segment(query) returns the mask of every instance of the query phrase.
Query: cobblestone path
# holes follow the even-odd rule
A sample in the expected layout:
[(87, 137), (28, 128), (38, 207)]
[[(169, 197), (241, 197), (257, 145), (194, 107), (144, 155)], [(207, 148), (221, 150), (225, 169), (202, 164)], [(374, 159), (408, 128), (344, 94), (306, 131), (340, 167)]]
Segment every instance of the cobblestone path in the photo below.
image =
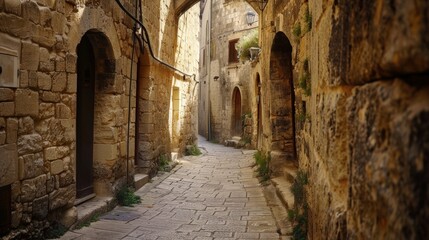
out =
[(150, 183), (136, 193), (142, 197), (142, 203), (134, 207), (117, 207), (109, 214), (120, 216), (117, 220), (101, 219), (87, 227), (68, 232), (62, 239), (120, 239), (133, 240), (137, 239), (158, 240), (175, 240), (184, 239), (188, 240), (255, 239), (280, 239), (274, 218), (263, 194), (263, 190), (255, 177), (251, 166), (253, 162), (253, 151), (233, 149), (200, 140), (199, 146), (206, 150), (203, 156), (195, 157), (187, 157), (180, 159), (180, 163), (174, 170), (156, 183)]

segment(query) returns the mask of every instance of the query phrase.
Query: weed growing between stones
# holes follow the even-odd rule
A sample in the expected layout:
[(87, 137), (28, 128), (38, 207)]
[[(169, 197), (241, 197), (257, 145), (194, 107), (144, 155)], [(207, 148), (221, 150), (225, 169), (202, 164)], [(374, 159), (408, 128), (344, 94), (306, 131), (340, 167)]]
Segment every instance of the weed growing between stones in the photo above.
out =
[(311, 96), (311, 87), (310, 74), (306, 72), (300, 77), (299, 82), (299, 87), (303, 90), (305, 95), (307, 96)]
[(194, 144), (195, 145), (191, 145), (186, 148), (186, 153), (184, 153), (188, 156), (197, 156), (202, 154), (199, 148)]
[(124, 206), (131, 206), (131, 207), (141, 202), (141, 200), (140, 196), (135, 195), (134, 190), (133, 188), (129, 187), (124, 187), (118, 192), (116, 196), (118, 201), (119, 205)]
[(93, 222), (95, 222), (99, 220), (99, 216), (101, 215), (97, 214), (94, 214), (91, 218), (83, 222), (79, 223), (76, 227), (76, 229), (82, 229), (80, 228), (91, 226), (89, 225)]
[(253, 156), (258, 167), (257, 172), (258, 170), (258, 177), (259, 177), (261, 182), (265, 182), (269, 180), (269, 158), (270, 160), (269, 156), (265, 155), (266, 154), (260, 151), (257, 151)]
[(171, 170), (169, 165), (169, 161), (167, 157), (164, 156), (166, 155), (161, 155), (159, 159), (158, 171), (165, 171), (169, 172)]
[(293, 209), (288, 210), (288, 217), (291, 222), (293, 226), (293, 240), (303, 240), (307, 239), (308, 217), (308, 206), (305, 191), (305, 187), (308, 183), (308, 177), (306, 173), (301, 170), (297, 172), (297, 175), (291, 187), (291, 191), (294, 196), (295, 201)]
[(302, 123), (303, 123), (307, 120), (310, 120), (311, 119), (309, 114), (301, 112), (298, 116), (298, 121)]
[(294, 27), (292, 32), (294, 36), (298, 38), (300, 37), (302, 32), (301, 27), (299, 23), (297, 23)]
[(52, 224), (51, 224), (47, 230), (45, 231), (44, 236), (45, 239), (55, 239), (59, 238), (64, 235), (67, 231), (69, 229), (60, 223), (56, 222)]
[(309, 32), (312, 28), (312, 16), (310, 12), (308, 6), (305, 13), (305, 17), (304, 19), (307, 25), (307, 28)]

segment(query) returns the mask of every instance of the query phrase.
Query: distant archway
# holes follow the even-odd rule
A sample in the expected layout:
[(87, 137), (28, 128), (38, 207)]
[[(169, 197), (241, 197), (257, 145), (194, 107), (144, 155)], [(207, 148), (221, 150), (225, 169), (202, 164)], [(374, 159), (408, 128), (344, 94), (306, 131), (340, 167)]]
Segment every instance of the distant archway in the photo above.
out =
[(296, 160), (295, 131), (295, 111), (294, 100), (295, 102), (292, 68), (292, 47), (289, 40), (284, 33), (278, 32), (274, 38), (271, 50), (270, 63), (270, 89), (271, 95), (270, 114), (272, 138), (271, 149), (275, 151), (279, 151), (283, 152), (287, 160)]
[(232, 117), (232, 135), (235, 136), (241, 136), (242, 134), (242, 118), (241, 120), (242, 112), (241, 95), (239, 87), (235, 87), (233, 91), (232, 102), (232, 112), (233, 110)]

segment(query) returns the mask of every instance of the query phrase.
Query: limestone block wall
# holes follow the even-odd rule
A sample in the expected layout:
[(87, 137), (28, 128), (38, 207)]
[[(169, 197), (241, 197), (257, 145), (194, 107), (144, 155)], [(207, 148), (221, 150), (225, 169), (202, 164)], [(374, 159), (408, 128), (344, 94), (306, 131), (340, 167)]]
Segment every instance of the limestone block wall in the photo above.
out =
[[(77, 110), (77, 47), (85, 33), (90, 31), (97, 36), (91, 39), (97, 59), (95, 63), (97, 69), (94, 111), (94, 149), (93, 182), (95, 195), (112, 195), (125, 181), (128, 92), (131, 62), (131, 31), (132, 25), (112, 1), (67, 1), (63, 0), (39, 1), (0, 1), (0, 50), (2, 70), (0, 77), (0, 184), (3, 199), (11, 198), (11, 208), (1, 213), (2, 218), (6, 217), (5, 227), (7, 231), (0, 233), (19, 238), (37, 238), (47, 226), (46, 221), (58, 221), (67, 226), (73, 225), (77, 215), (74, 205), (76, 197), (76, 178), (78, 174), (76, 168), (76, 135), (79, 131), (76, 126)], [(128, 156), (133, 159), (133, 148)], [(130, 140), (133, 147), (134, 133)], [(131, 105), (133, 117), (135, 105)], [(14, 61), (16, 65), (5, 65)], [(131, 1), (124, 1), (131, 7)], [(134, 129), (133, 120), (130, 129)], [(132, 170), (133, 161), (129, 161)], [(131, 98), (135, 98), (135, 90)]]
[[(195, 143), (197, 122), (196, 101), (197, 92), (195, 87), (196, 83), (193, 77), (186, 77), (160, 64), (148, 55), (150, 50), (146, 48), (144, 53), (139, 59), (138, 92), (138, 113), (137, 140), (138, 138), (136, 161), (139, 171), (153, 175), (157, 172), (160, 157), (169, 159), (173, 150), (184, 151), (186, 145)], [(197, 44), (199, 36), (199, 13), (198, 4), (179, 17), (175, 13), (174, 1), (168, 0), (148, 1), (143, 3), (143, 21), (149, 33), (154, 54), (160, 59), (190, 74), (198, 73), (198, 66), (199, 48)], [(199, 79), (196, 75), (195, 80)]]
[[(276, 131), (273, 125), (272, 101), (275, 97), (270, 81), (273, 71), (272, 51), (276, 36), (283, 33), (291, 45), (294, 108), (295, 135), (297, 158), (300, 168), (309, 173), (309, 184), (307, 190), (309, 209), (309, 227), (308, 238), (313, 239), (381, 239), (420, 239), (428, 235), (423, 219), (428, 219), (428, 194), (427, 147), (427, 130), (426, 121), (428, 108), (427, 99), (429, 95), (427, 84), (424, 80), (428, 72), (428, 36), (426, 32), (429, 24), (427, 3), (423, 1), (411, 2), (392, 1), (388, 3), (384, 1), (358, 2), (294, 1), (269, 1), (263, 14), (261, 39), (262, 53), (260, 59), (260, 69), (255, 69), (261, 76), (264, 107), (263, 113), (264, 129), (263, 150), (274, 151), (273, 139)], [(303, 79), (307, 79), (307, 86), (302, 85)], [(307, 19), (311, 15), (311, 28)]]

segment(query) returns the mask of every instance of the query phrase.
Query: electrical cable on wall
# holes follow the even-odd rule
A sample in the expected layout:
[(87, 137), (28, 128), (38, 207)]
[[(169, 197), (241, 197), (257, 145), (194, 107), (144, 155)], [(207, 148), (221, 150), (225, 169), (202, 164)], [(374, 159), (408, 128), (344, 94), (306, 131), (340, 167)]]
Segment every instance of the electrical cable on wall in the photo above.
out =
[[(192, 77), (195, 82), (199, 83), (196, 79), (196, 75), (194, 74), (189, 74), (165, 62), (158, 58), (154, 55), (153, 51), (148, 32), (146, 28), (142, 22), (135, 17), (124, 7), (120, 1), (121, 0), (115, 0), (115, 1), (121, 9), (123, 11), (141, 27), (144, 34), (145, 39), (142, 40), (147, 43), (151, 57), (158, 62), (163, 65), (180, 73), (185, 76)], [(142, 10), (141, 7), (140, 10)]]

